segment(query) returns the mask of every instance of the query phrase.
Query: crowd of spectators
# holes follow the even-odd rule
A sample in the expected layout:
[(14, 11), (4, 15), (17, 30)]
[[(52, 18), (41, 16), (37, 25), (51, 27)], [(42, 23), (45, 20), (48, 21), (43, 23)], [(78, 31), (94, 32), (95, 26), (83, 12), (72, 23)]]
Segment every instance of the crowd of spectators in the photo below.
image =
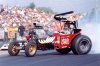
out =
[(35, 8), (34, 9), (28, 8), (24, 8), (15, 6), (13, 7), (5, 6), (1, 5), (0, 8), (0, 27), (3, 27), (6, 31), (6, 27), (7, 28), (11, 26), (14, 28), (20, 26), (20, 24), (23, 24), (25, 27), (27, 31), (30, 25), (31, 27), (32, 23), (39, 23), (44, 26), (46, 25), (53, 20), (52, 16), (54, 15), (52, 14), (48, 14), (42, 11), (40, 11)]
[(53, 18), (54, 14), (48, 13), (46, 13), (37, 9), (37, 8), (32, 9), (30, 8), (21, 7), (15, 6), (11, 7), (11, 6), (0, 5), (0, 28), (3, 28), (5, 32), (6, 35), (8, 32), (9, 36), (7, 37), (12, 36), (14, 35), (11, 33), (11, 29), (13, 32), (13, 33), (18, 32), (18, 28), (21, 24), (22, 25), (25, 27), (25, 31), (28, 31), (31, 26), (32, 28), (33, 23), (38, 23), (42, 25), (42, 27), (43, 25), (45, 30), (53, 31), (53, 29), (52, 25), (57, 24), (53, 22), (55, 22), (55, 20)]

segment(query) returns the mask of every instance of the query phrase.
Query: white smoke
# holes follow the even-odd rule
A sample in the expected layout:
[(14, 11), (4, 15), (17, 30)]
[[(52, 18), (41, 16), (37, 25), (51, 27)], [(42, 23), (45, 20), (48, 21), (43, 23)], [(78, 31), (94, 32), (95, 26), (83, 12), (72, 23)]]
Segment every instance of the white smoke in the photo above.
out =
[(90, 23), (84, 24), (81, 26), (82, 30), (82, 34), (89, 36), (92, 42), (92, 48), (90, 54), (99, 53), (100, 53), (100, 23), (92, 23), (94, 22)]

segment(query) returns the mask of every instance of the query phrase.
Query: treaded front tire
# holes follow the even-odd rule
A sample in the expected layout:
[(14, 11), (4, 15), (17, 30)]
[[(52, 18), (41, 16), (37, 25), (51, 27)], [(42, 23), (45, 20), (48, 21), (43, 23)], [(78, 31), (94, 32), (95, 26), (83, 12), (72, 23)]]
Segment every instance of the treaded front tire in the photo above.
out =
[(36, 42), (32, 41), (31, 41), (26, 45), (25, 49), (25, 53), (27, 57), (32, 57), (36, 54), (37, 48)]
[(11, 56), (15, 56), (18, 55), (18, 54), (20, 50), (20, 49), (17, 48), (21, 45), (17, 44), (17, 42), (11, 42), (8, 47), (8, 52)]

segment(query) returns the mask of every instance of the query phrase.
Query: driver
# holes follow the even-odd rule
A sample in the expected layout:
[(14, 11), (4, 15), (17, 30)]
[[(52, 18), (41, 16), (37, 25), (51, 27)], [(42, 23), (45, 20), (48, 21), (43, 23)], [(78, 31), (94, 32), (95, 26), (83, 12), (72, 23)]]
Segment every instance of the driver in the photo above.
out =
[(70, 34), (70, 28), (69, 24), (65, 23), (63, 30), (61, 30), (61, 33), (66, 34)]

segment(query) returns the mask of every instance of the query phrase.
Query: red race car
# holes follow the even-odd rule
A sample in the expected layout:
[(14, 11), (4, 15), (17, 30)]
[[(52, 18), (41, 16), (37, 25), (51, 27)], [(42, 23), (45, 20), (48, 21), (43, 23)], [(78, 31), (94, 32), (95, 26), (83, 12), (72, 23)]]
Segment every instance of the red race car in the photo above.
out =
[(47, 35), (45, 31), (42, 26), (41, 26), (34, 24), (35, 26), (36, 27), (32, 29), (32, 33), (31, 33), (29, 38), (29, 36), (25, 37), (27, 38), (27, 41), (18, 41), (18, 40), (11, 42), (8, 48), (8, 51), (11, 56), (15, 56), (18, 55), (19, 51), (22, 49), (26, 50), (25, 51), (26, 56), (29, 57), (33, 57), (36, 53), (37, 50), (47, 50), (54, 49), (58, 52), (62, 54), (66, 54), (71, 51), (75, 54), (80, 55), (86, 54), (89, 53), (90, 49), (91, 51), (92, 43), (89, 37), (81, 34), (81, 29), (78, 29), (78, 26), (77, 21), (79, 17), (80, 19), (80, 15), (73, 14), (75, 13), (72, 11), (69, 12), (58, 14), (57, 13), (54, 17), (54, 19), (59, 21), (60, 22), (64, 22), (64, 27), (61, 31), (57, 32), (54, 32), (52, 36)]

